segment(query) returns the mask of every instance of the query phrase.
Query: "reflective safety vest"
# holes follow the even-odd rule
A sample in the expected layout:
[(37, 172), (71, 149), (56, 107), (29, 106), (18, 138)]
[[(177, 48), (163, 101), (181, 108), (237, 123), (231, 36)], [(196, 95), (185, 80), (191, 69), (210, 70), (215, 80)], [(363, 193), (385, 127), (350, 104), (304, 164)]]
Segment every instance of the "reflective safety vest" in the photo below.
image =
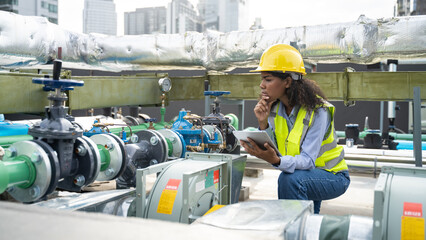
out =
[[(273, 108), (269, 117), (269, 122), (273, 124), (275, 129), (275, 136), (278, 148), (278, 149), (282, 155), (288, 155), (295, 156), (300, 154), (301, 146), (308, 130), (312, 123), (314, 115), (314, 111), (308, 112), (304, 107), (300, 107), (293, 127), (289, 134), (287, 123), (285, 118), (277, 114), (280, 104), (278, 103)], [(338, 140), (336, 132), (334, 128), (334, 115), (335, 107), (326, 101), (324, 101), (324, 107), (326, 107), (331, 115), (331, 121), (330, 126), (322, 142), (320, 150), (317, 158), (315, 161), (315, 167), (335, 173), (348, 169), (348, 168), (344, 159), (344, 152), (343, 147), (337, 144), (337, 140)]]

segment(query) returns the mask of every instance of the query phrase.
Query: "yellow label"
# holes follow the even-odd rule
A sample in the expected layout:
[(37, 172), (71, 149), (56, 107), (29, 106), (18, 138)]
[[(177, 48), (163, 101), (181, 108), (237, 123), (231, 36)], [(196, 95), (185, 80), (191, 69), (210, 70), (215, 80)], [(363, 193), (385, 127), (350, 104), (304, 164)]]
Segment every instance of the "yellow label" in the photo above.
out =
[(401, 219), (401, 240), (424, 240), (425, 238), (425, 233), (424, 235), (425, 229), (424, 218), (412, 217), (406, 216), (402, 216)]
[(177, 190), (174, 190), (164, 189), (162, 192), (158, 205), (157, 209), (157, 213), (168, 214), (172, 214), (172, 212), (174, 204), (175, 199), (177, 194)]

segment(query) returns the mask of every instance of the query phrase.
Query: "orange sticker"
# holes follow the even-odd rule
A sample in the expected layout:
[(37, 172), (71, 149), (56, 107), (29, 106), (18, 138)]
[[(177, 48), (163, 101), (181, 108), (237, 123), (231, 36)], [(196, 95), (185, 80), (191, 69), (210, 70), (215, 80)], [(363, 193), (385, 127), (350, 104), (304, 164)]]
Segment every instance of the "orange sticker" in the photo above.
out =
[(169, 179), (169, 180), (165, 188), (165, 189), (172, 190), (178, 190), (179, 185), (181, 181), (181, 179)]
[(422, 204), (420, 203), (418, 203), (404, 202), (403, 209), (403, 216), (418, 217), (422, 218)]
[(214, 171), (214, 184), (219, 182), (220, 172), (219, 168), (218, 170)]

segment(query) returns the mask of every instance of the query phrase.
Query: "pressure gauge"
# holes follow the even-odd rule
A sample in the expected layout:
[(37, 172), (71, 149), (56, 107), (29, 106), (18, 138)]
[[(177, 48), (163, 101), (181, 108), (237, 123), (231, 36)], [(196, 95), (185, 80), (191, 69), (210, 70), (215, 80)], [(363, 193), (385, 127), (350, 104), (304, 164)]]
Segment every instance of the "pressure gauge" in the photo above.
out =
[(162, 92), (168, 92), (170, 91), (172, 86), (170, 78), (166, 77), (159, 79), (158, 83), (159, 83), (160, 88)]

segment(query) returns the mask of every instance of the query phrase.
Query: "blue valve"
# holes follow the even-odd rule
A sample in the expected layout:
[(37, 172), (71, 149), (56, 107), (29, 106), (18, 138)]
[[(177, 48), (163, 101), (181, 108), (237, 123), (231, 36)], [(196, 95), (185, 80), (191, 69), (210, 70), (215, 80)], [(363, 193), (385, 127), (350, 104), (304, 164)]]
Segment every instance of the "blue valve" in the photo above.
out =
[(230, 94), (230, 91), (204, 91), (204, 95), (207, 96), (216, 96), (216, 97), (224, 95)]
[(44, 84), (43, 90), (46, 91), (53, 91), (58, 88), (62, 89), (60, 90), (62, 91), (71, 90), (75, 89), (71, 86), (82, 86), (84, 85), (84, 81), (71, 80), (65, 79), (57, 80), (45, 78), (34, 78), (33, 77), (32, 82), (38, 84)]
[(62, 61), (58, 60), (54, 60), (53, 65), (53, 79), (47, 78), (34, 78), (33, 77), (32, 82), (36, 84), (44, 84), (43, 90), (46, 91), (55, 91), (56, 89), (60, 89), (61, 91), (72, 90), (74, 89), (73, 86), (82, 86), (84, 85), (84, 81), (80, 81), (67, 79), (59, 80), (62, 65)]
[(158, 120), (155, 118), (149, 118), (144, 120), (147, 122), (155, 122)]

